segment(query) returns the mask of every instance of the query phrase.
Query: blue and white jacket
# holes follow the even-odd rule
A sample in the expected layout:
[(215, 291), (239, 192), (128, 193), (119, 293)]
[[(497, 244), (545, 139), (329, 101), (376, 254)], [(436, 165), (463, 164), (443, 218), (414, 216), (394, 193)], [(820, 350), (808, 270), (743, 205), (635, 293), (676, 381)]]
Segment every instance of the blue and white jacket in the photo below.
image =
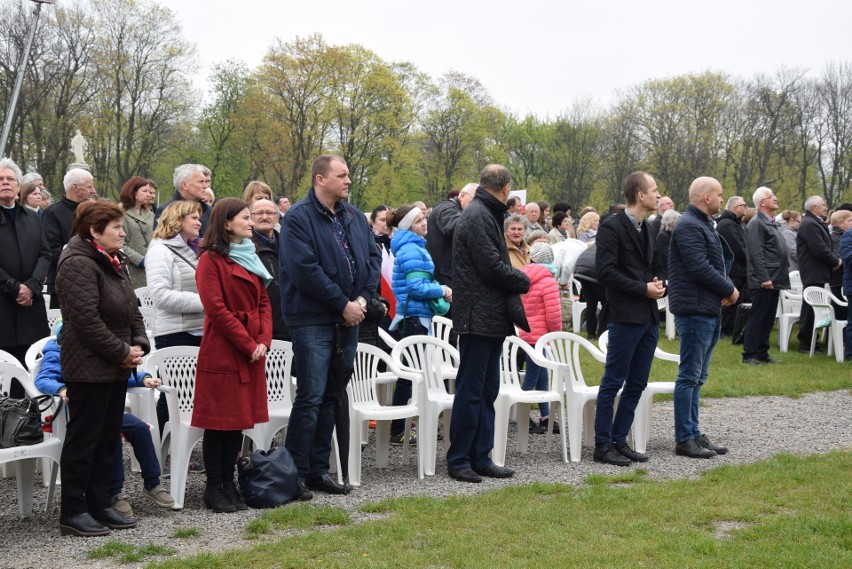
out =
[(422, 278), (405, 279), (408, 274), (417, 271), (421, 271), (434, 275), (435, 267), (432, 258), (426, 248), (426, 239), (409, 230), (397, 230), (394, 234), (391, 241), (391, 250), (395, 258), (394, 263), (392, 281), (392, 289), (396, 300), (397, 314), (403, 317), (412, 317), (433, 318), (433, 313), (429, 303), (431, 299), (441, 298), (444, 293), (444, 287), (435, 281)]

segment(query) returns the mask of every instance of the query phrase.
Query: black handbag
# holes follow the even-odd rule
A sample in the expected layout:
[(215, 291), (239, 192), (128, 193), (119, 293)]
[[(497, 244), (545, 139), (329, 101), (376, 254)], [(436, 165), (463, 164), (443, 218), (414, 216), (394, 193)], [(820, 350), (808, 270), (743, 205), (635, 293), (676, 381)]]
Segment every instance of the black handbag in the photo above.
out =
[(512, 324), (525, 331), (530, 332), (530, 328), (521, 299), (520, 294), (510, 294), (506, 300), (506, 312)]
[[(43, 427), (52, 424), (55, 417), (60, 413), (63, 403), (62, 397), (55, 398), (50, 395), (42, 395), (34, 398), (19, 399), (7, 397), (0, 399), (0, 448), (35, 445), (44, 441), (44, 434)], [(54, 400), (58, 401), (56, 411), (48, 421), (42, 421), (42, 414), (53, 406)]]
[(276, 447), (269, 451), (257, 450), (250, 455), (241, 457), (238, 462), (238, 476), (241, 492), (245, 503), (251, 507), (260, 509), (271, 508), (286, 504), (294, 500), (298, 494), (298, 473), (294, 462), (288, 450), (284, 447)]

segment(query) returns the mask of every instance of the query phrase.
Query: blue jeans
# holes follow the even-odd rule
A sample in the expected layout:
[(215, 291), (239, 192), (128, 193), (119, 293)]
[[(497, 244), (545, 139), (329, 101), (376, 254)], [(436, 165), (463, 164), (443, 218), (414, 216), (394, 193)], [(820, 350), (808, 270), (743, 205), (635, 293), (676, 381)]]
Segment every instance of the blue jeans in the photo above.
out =
[(674, 390), (674, 418), (676, 442), (681, 443), (695, 439), (701, 435), (698, 418), (700, 393), (701, 386), (706, 382), (713, 351), (719, 339), (721, 331), (721, 318), (717, 316), (696, 315), (682, 316), (675, 315), (675, 322), (680, 338), (680, 362)]
[[(157, 457), (149, 425), (130, 413), (123, 413), (121, 432), (131, 445), (140, 466), (145, 489), (149, 490), (160, 485), (160, 464)], [(125, 480), (121, 440), (114, 457), (112, 483), (109, 490), (110, 497), (120, 493), (124, 485)]]
[[(527, 355), (526, 359), (525, 374), (522, 386), (522, 390), (534, 390), (545, 391), (549, 390), (549, 373), (547, 369), (539, 366)], [(539, 403), (541, 417), (549, 417), (549, 403)]]
[(457, 386), (452, 410), (450, 434), (451, 444), (447, 454), (448, 470), (452, 471), (470, 467), (482, 469), (492, 464), (489, 454), (493, 448), (494, 440), (495, 419), (494, 402), (498, 394), (500, 385), (500, 360), (504, 338), (496, 338), (470, 335), (459, 335), (460, 363), (457, 375)]
[[(295, 358), (294, 365), (297, 378), (297, 388), (286, 437), (285, 446), (293, 457), (300, 478), (316, 478), (328, 473), (331, 448), (331, 440), (335, 424), (335, 405), (336, 393), (326, 393), (330, 363), (336, 343), (335, 324), (296, 326), (290, 327)], [(341, 337), (344, 353), (350, 362), (354, 361), (358, 336), (358, 326), (341, 328)]]
[(852, 360), (852, 321), (844, 328), (844, 344), (845, 360)]
[[(658, 341), (659, 327), (654, 321), (650, 320), (644, 324), (612, 323), (608, 324), (608, 347), (604, 372), (598, 394), (595, 417), (595, 444), (599, 446), (614, 443), (626, 443), (627, 435), (632, 425), (637, 404), (647, 384), (651, 366)], [(617, 410), (613, 416), (614, 401), (617, 394), (623, 388)]]

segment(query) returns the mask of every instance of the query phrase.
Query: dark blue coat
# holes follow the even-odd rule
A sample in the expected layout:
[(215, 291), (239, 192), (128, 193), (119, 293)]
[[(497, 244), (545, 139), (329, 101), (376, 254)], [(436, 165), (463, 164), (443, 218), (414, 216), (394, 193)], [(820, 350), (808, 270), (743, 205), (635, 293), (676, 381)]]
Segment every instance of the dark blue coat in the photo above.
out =
[(840, 243), (840, 255), (843, 262), (843, 291), (847, 298), (852, 297), (852, 229), (845, 231), (841, 238)]
[(717, 234), (708, 215), (694, 206), (690, 204), (679, 220), (672, 234), (669, 250), (668, 263), (668, 307), (674, 315), (699, 315), (718, 316), (721, 312), (721, 300), (734, 292), (735, 287), (727, 275), (727, 269), (733, 259), (733, 255)]
[(282, 220), (279, 246), (282, 310), (288, 326), (335, 324), (343, 322), (342, 313), (347, 303), (361, 296), (368, 300), (374, 296), (380, 279), (381, 253), (376, 245), (370, 228), (363, 213), (344, 201), (337, 203), (338, 212), (342, 209), (343, 221), (348, 241), (355, 260), (356, 279), (354, 283), (350, 281), (348, 262), (337, 243), (328, 211), (315, 195), (312, 187), (307, 197), (292, 206)]

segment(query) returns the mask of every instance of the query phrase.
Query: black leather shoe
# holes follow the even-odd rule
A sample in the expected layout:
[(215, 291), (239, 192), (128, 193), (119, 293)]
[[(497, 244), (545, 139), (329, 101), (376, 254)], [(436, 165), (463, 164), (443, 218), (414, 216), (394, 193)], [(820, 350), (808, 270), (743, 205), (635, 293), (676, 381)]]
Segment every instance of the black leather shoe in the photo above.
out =
[(92, 518), (111, 529), (129, 529), (135, 527), (137, 524), (137, 520), (133, 518), (121, 516), (113, 507), (109, 507), (96, 512), (92, 512)]
[(244, 511), (248, 509), (248, 507), (243, 500), (240, 495), (235, 484), (232, 480), (223, 482), (222, 486), (224, 494), (228, 501), (234, 506), (237, 511)]
[(770, 364), (779, 364), (783, 363), (783, 360), (775, 359), (769, 356), (765, 357), (767, 358), (761, 358), (759, 361)]
[(296, 497), (297, 501), (308, 501), (313, 499), (313, 494), (306, 486), (304, 480), (300, 479), (298, 483), (298, 493)]
[(483, 468), (473, 468), (472, 470), (477, 474), (484, 477), (497, 478), (509, 478), (513, 476), (515, 472), (513, 469), (506, 467), (502, 467), (492, 463)]
[(344, 494), (349, 494), (353, 491), (353, 486), (351, 485), (348, 477), (344, 477), (343, 485), (344, 489)]
[(596, 445), (593, 456), (594, 462), (604, 463), (619, 466), (628, 466), (632, 463), (628, 458), (616, 450), (612, 444), (608, 444), (604, 445)]
[(547, 428), (543, 426), (530, 419), (529, 424), (529, 434), (543, 434), (547, 432)]
[(311, 478), (306, 480), (307, 487), (315, 491), (320, 491), (331, 494), (336, 494), (340, 495), (345, 494), (345, 487), (337, 482), (330, 474), (327, 473), (319, 477)]
[(65, 536), (70, 535), (75, 536), (86, 537), (105, 536), (111, 533), (109, 528), (97, 522), (87, 511), (73, 516), (61, 517), (59, 523), (60, 535)]
[(681, 456), (685, 456), (691, 458), (711, 458), (716, 456), (716, 452), (707, 448), (702, 447), (696, 440), (690, 440), (676, 445), (676, 455)]
[(745, 364), (756, 366), (760, 366), (765, 364), (766, 362), (763, 361), (755, 358), (751, 358), (747, 359), (743, 359), (742, 363)]
[(454, 479), (459, 481), (473, 483), (478, 483), (482, 482), (482, 477), (470, 468), (460, 468), (462, 469), (449, 470), (449, 476)]
[(613, 443), (613, 448), (619, 453), (633, 462), (647, 462), (649, 458), (647, 454), (640, 453), (633, 450), (630, 446), (625, 443)]
[(205, 488), (203, 499), (206, 507), (217, 513), (231, 513), (236, 511), (236, 508), (227, 497), (223, 489), (222, 485), (208, 484)]
[(713, 451), (719, 455), (725, 455), (728, 451), (727, 447), (726, 447), (712, 443), (706, 436), (707, 435), (702, 434), (694, 440), (702, 447)]

